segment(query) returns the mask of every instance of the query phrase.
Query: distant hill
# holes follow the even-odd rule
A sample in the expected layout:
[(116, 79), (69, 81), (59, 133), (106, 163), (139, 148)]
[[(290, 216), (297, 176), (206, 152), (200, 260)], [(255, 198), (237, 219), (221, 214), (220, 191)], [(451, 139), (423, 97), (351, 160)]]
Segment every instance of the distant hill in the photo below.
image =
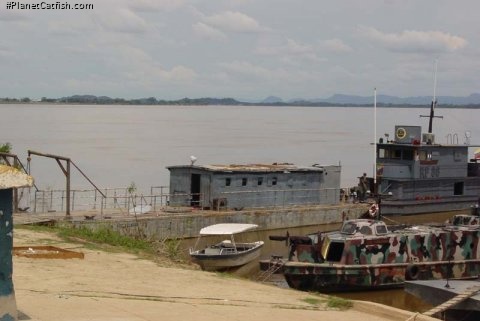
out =
[[(360, 105), (373, 104), (374, 98), (373, 96), (361, 96), (338, 94), (337, 94), (325, 99), (312, 99), (309, 101), (316, 103), (345, 104)], [(397, 105), (423, 105), (430, 104), (432, 100), (432, 96), (421, 96), (400, 98), (400, 97), (384, 95), (377, 95), (377, 103)], [(436, 98), (439, 105), (461, 105), (480, 104), (480, 94), (475, 93), (466, 97), (444, 96), (439, 96)]]

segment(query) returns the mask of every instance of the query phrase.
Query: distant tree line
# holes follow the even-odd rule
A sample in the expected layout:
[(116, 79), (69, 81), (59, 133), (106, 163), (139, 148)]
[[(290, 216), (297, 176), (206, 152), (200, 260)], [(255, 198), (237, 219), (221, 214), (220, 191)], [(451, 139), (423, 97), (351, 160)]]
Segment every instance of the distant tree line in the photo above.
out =
[[(73, 95), (73, 96), (58, 98), (51, 98), (43, 97), (38, 101), (34, 101), (27, 97), (19, 99), (15, 98), (0, 98), (0, 103), (39, 103), (62, 104), (85, 104), (89, 105), (93, 104), (104, 105), (222, 105), (245, 106), (288, 106), (311, 107), (372, 107), (372, 103), (366, 104), (322, 102), (314, 102), (306, 100), (301, 100), (290, 102), (244, 102), (236, 100), (232, 98), (184, 98), (177, 100), (159, 100), (153, 97), (136, 99), (112, 98), (105, 96), (83, 95)], [(414, 107), (425, 108), (425, 104), (396, 104), (377, 102), (378, 107), (410, 108)], [(480, 104), (467, 104), (463, 105), (441, 104), (437, 108), (480, 108)]]

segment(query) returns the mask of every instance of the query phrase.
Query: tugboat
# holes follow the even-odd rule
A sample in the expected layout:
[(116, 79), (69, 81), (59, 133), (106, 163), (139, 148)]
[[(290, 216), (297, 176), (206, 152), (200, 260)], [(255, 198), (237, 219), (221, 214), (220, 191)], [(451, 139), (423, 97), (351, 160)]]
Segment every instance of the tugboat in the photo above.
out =
[(339, 231), (308, 235), (310, 242), (290, 242), (289, 258), (282, 266), (284, 276), (289, 286), (298, 290), (323, 292), (362, 291), (403, 287), (406, 280), (457, 279), (472, 279), (480, 276), (480, 217), (476, 215), (458, 215), (453, 217), (451, 223), (443, 225), (428, 225), (388, 227), (383, 221), (372, 219), (357, 219), (345, 221)]

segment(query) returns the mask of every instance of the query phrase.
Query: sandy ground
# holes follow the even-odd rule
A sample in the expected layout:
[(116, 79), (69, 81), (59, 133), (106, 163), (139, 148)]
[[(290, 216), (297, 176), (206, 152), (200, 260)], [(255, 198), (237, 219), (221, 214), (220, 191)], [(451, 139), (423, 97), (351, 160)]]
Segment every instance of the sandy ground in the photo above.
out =
[(81, 244), (66, 243), (52, 234), (36, 232), (23, 229), (14, 229), (14, 246), (29, 246), (50, 245), (85, 253), (84, 259), (47, 259), (29, 258), (14, 256), (14, 282), (19, 320), (46, 321), (101, 321), (180, 320), (233, 320), (263, 321), (268, 320), (283, 321), (302, 320), (369, 321), (392, 320), (430, 320), (430, 318), (404, 311), (372, 303), (356, 301), (353, 307), (345, 311), (337, 311), (326, 306), (327, 297), (273, 286), (213, 273), (173, 267), (164, 267), (154, 262), (130, 254), (109, 252), (88, 249)]

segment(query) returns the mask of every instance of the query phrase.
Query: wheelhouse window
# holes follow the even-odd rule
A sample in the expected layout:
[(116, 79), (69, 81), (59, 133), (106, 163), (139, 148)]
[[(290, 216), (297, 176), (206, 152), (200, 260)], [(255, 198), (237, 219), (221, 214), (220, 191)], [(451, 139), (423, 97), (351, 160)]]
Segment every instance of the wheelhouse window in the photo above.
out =
[(225, 186), (231, 186), (231, 178), (226, 178), (225, 181)]
[(404, 150), (403, 152), (402, 159), (407, 160), (413, 160), (414, 158), (414, 154), (413, 150)]
[(402, 155), (402, 150), (400, 149), (396, 149), (393, 151), (393, 155), (392, 158), (395, 159), (401, 159)]
[(379, 147), (378, 154), (378, 158), (383, 159), (388, 158), (386, 159), (390, 158), (387, 156), (389, 155), (388, 151), (389, 151), (388, 149), (380, 148)]

